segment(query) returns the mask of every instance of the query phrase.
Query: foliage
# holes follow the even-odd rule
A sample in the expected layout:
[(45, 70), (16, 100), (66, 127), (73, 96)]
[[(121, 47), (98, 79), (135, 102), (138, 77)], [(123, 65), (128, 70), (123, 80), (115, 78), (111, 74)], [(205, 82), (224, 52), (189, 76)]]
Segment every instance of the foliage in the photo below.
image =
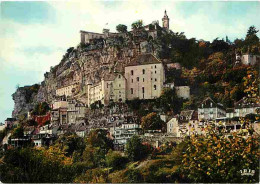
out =
[(100, 109), (104, 107), (104, 106), (100, 100), (98, 101), (97, 101), (91, 104), (90, 107), (92, 110), (96, 109)]
[(175, 89), (168, 88), (164, 88), (162, 93), (161, 95), (157, 100), (157, 106), (161, 108), (163, 112), (167, 113), (168, 112), (172, 112), (176, 113), (180, 112), (182, 105), (182, 99), (179, 99), (176, 94)]
[(94, 129), (96, 130), (92, 130), (89, 134), (89, 136), (87, 140), (87, 144), (92, 146), (94, 147), (98, 147), (102, 149), (107, 153), (108, 151), (110, 151), (108, 150), (113, 148), (113, 143), (111, 139), (107, 137), (107, 130), (101, 129)]
[(7, 129), (5, 127), (4, 129), (0, 131), (0, 142), (2, 142), (2, 141), (7, 134)]
[(108, 171), (107, 173), (106, 169), (98, 168), (94, 168), (96, 169), (92, 169), (85, 171), (87, 172), (81, 175), (76, 178), (75, 178), (74, 182), (77, 183), (107, 183), (108, 181)]
[(127, 32), (127, 26), (122, 24), (120, 24), (116, 26), (116, 30), (120, 33), (124, 33)]
[(158, 115), (154, 112), (148, 114), (147, 115), (142, 117), (141, 121), (141, 125), (144, 130), (162, 130), (163, 127), (164, 129), (165, 124), (161, 119), (159, 115)]
[(138, 20), (133, 23), (132, 22), (132, 26), (131, 24), (133, 30), (142, 28), (143, 26), (143, 21), (142, 20)]
[(127, 158), (123, 156), (118, 152), (113, 151), (111, 150), (110, 149), (106, 156), (106, 162), (107, 166), (113, 168), (115, 170), (122, 169), (125, 165), (127, 161)]
[(45, 115), (50, 109), (49, 105), (47, 105), (49, 104), (45, 102), (41, 102), (37, 104), (36, 104), (33, 110), (32, 114), (35, 115)]
[(35, 95), (38, 91), (40, 87), (40, 86), (39, 84), (35, 84), (31, 86), (26, 86), (18, 89), (24, 89), (25, 91), (25, 97), (26, 103), (32, 102), (32, 98), (34, 94)]
[[(180, 168), (183, 178), (187, 178), (191, 182), (218, 182), (222, 183), (227, 182), (235, 182), (239, 183), (244, 182), (254, 182), (258, 181), (258, 172), (259, 168), (258, 163), (259, 155), (258, 146), (258, 142), (255, 138), (250, 136), (246, 138), (234, 132), (231, 137), (227, 138), (225, 136), (222, 132), (216, 131), (210, 126), (208, 128), (208, 134), (205, 136), (193, 136), (188, 142), (187, 148), (182, 161), (183, 164)], [(254, 176), (241, 176), (240, 170), (244, 169), (254, 169), (256, 172)]]
[(23, 131), (24, 131), (23, 127), (21, 126), (19, 126), (13, 130), (12, 135), (11, 137), (14, 138), (22, 138), (24, 135)]
[(69, 135), (64, 135), (59, 138), (55, 143), (55, 147), (59, 148), (61, 150), (65, 153), (66, 156), (72, 156), (73, 153), (77, 151), (78, 152), (82, 154), (82, 153), (85, 148), (85, 143), (83, 139), (75, 134), (67, 134)]
[(45, 150), (39, 150), (32, 148), (23, 148), (21, 149), (11, 149), (7, 150), (0, 164), (0, 174), (2, 182), (21, 183), (21, 182), (32, 183), (30, 182), (36, 183), (67, 182), (72, 181), (73, 174), (70, 168), (70, 164), (67, 160), (62, 153), (52, 150), (47, 151)]
[(127, 141), (126, 146), (126, 153), (129, 159), (129, 160), (133, 161), (137, 161), (142, 159), (146, 157), (148, 154), (149, 153), (146, 146), (142, 144), (142, 142), (140, 138), (136, 135), (134, 135)]

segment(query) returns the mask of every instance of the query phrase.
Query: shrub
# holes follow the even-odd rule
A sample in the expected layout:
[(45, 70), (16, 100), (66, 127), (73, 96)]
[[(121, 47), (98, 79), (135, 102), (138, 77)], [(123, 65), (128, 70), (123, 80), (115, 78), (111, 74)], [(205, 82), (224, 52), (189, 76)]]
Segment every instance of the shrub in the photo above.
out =
[(109, 150), (108, 154), (106, 156), (106, 163), (108, 167), (112, 167), (114, 170), (121, 169), (124, 167), (127, 161), (127, 158), (123, 156), (118, 152), (117, 152), (110, 150)]

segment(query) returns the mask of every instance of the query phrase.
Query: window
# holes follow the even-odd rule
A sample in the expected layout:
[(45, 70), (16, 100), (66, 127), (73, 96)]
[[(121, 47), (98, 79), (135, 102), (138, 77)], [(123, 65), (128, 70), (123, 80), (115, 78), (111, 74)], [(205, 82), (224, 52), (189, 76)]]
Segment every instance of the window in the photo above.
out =
[(151, 79), (152, 81), (152, 78)]
[(119, 84), (119, 87), (121, 87), (121, 84)]
[(157, 81), (156, 77), (155, 80), (156, 81)]
[(142, 93), (144, 93), (144, 87), (142, 87)]
[(135, 74), (134, 73), (133, 69), (132, 71), (131, 69), (131, 75)]
[(156, 85), (154, 85), (154, 90), (156, 90)]
[(131, 79), (131, 80), (133, 84), (133, 79)]
[(143, 74), (145, 74), (145, 69), (142, 70)]
[(120, 78), (121, 78), (121, 75), (117, 76)]
[(131, 94), (133, 94), (133, 88), (131, 88)]
[(143, 81), (144, 83), (144, 79), (143, 77)]
[(156, 75), (156, 70), (155, 73)]
[(139, 77), (137, 77), (137, 81), (139, 81)]
[(155, 67), (156, 69), (156, 64)]

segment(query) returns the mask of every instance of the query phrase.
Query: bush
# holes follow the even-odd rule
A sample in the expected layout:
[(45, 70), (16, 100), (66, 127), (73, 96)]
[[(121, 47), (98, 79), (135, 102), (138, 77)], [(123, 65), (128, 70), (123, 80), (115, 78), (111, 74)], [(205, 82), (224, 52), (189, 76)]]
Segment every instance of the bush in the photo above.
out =
[(122, 156), (119, 152), (114, 152), (116, 151), (109, 150), (108, 154), (106, 156), (106, 163), (108, 167), (112, 167), (114, 170), (121, 169), (124, 167), (127, 162), (127, 158)]
[(128, 140), (126, 146), (126, 154), (127, 154), (129, 159), (132, 161), (137, 161), (142, 159), (146, 157), (148, 154), (149, 153), (147, 148), (144, 144), (143, 146), (141, 139), (136, 135), (135, 135), (131, 137), (132, 138)]

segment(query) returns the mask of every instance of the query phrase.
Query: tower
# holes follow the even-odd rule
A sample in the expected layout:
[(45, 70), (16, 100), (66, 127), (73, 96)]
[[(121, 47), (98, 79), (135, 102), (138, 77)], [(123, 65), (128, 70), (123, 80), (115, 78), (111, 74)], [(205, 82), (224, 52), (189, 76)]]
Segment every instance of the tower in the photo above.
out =
[(163, 28), (169, 29), (169, 18), (168, 18), (166, 10), (165, 11), (163, 19), (162, 17)]

